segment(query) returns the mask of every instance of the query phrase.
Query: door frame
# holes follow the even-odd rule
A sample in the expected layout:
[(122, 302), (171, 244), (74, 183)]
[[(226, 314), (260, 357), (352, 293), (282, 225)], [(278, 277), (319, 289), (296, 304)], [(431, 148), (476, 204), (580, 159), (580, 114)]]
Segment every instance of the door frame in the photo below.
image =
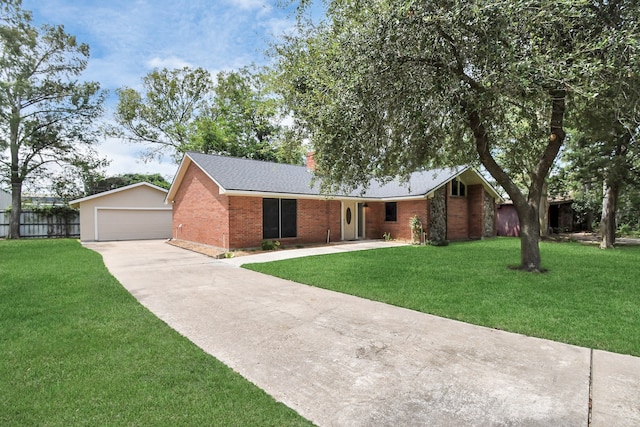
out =
[[(350, 240), (359, 240), (358, 233), (358, 223), (359, 219), (358, 214), (358, 201), (354, 200), (343, 200), (341, 203), (341, 241)], [(350, 210), (350, 215), (346, 214), (348, 209)], [(351, 222), (347, 223), (348, 215)]]

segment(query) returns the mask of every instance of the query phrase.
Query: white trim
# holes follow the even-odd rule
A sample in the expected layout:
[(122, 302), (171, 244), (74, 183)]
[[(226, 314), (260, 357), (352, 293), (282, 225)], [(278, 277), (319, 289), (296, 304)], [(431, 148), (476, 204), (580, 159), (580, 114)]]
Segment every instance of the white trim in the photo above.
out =
[(171, 211), (172, 209), (171, 207), (167, 208), (163, 207), (119, 207), (96, 206), (94, 209), (94, 240), (98, 242), (98, 210), (114, 210), (137, 211)]
[[(175, 193), (177, 193), (177, 188), (180, 186), (188, 168), (189, 164), (194, 164), (199, 169), (210, 179), (218, 186), (220, 194), (224, 194), (228, 192), (222, 185), (205, 170), (201, 167), (198, 164), (187, 152), (183, 158), (179, 166), (171, 186), (167, 193), (165, 200), (165, 204), (169, 204), (169, 202), (173, 202), (175, 197)], [(189, 163), (185, 166), (188, 159)], [(176, 187), (174, 192), (174, 186)]]
[[(302, 199), (326, 200), (345, 199), (349, 199), (349, 197), (317, 195), (311, 194), (289, 193), (267, 192), (244, 190), (223, 190), (221, 188), (220, 193), (230, 196), (242, 196), (266, 198)], [(350, 197), (354, 200), (361, 200), (358, 198)]]
[[(468, 190), (469, 185), (462, 179), (460, 175), (451, 179), (448, 183), (450, 184), (449, 187), (449, 197), (454, 197), (467, 198)], [(456, 194), (454, 196), (453, 192), (454, 188), (453, 187), (453, 180), (456, 180), (458, 184), (457, 187), (457, 193), (460, 193), (460, 185), (464, 185), (464, 195)]]
[(292, 193), (281, 193), (263, 192), (243, 190), (225, 190), (224, 193), (228, 196), (239, 196), (275, 198), (303, 199), (322, 200), (347, 200), (361, 202), (377, 202), (394, 201), (417, 200), (422, 200), (426, 199), (428, 195), (433, 193), (408, 196), (403, 196), (383, 198), (361, 197), (333, 195), (329, 196), (321, 195), (315, 195)]
[(345, 201), (341, 200), (341, 236), (340, 241), (344, 241), (344, 202)]
[(165, 198), (164, 203), (169, 204), (170, 200), (173, 204), (175, 193), (177, 191), (177, 187), (179, 187), (186, 172), (187, 167), (183, 165), (188, 161), (193, 163), (192, 159), (186, 154), (182, 159), (177, 169), (168, 192)]
[[(355, 240), (359, 240), (358, 233), (358, 227), (357, 220), (358, 216), (357, 211), (357, 207), (358, 201), (352, 200), (341, 200), (341, 241), (345, 241), (345, 229), (348, 225), (353, 228), (353, 236)], [(346, 217), (346, 210), (352, 207), (352, 220), (351, 224), (347, 224)], [(345, 206), (347, 203), (348, 201), (348, 206)]]
[(362, 204), (362, 239), (366, 239), (366, 210), (367, 208), (363, 205), (366, 203), (362, 202), (357, 202), (356, 205), (356, 210), (357, 214), (356, 218), (358, 222), (356, 224), (356, 237), (359, 241), (360, 240), (361, 236), (358, 236), (359, 223), (360, 219), (359, 210), (358, 206)]
[(480, 178), (484, 184), (486, 189), (487, 188), (491, 190), (490, 191), (494, 193), (494, 199), (497, 199), (497, 201), (503, 201), (504, 199), (484, 177), (482, 174), (477, 171), (477, 170), (473, 169), (473, 170)]

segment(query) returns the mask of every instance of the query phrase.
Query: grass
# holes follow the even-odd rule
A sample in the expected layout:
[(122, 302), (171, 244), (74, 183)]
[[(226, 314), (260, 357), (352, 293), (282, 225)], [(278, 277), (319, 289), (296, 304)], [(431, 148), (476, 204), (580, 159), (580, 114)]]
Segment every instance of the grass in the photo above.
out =
[(247, 264), (245, 268), (307, 284), (461, 321), (587, 347), (640, 356), (640, 247), (623, 247), (610, 251), (575, 243), (541, 243), (542, 262), (548, 273), (536, 274), (508, 269), (507, 265), (519, 265), (519, 239), (501, 238), (497, 239), (451, 244), (445, 247), (411, 246), (301, 258), (260, 264)]
[(100, 256), (72, 240), (30, 240), (26, 241), (0, 241), (0, 426), (27, 425), (67, 426), (72, 425), (121, 425), (188, 426), (199, 425), (250, 426), (259, 425), (283, 426), (311, 425), (294, 411), (278, 402), (174, 331), (138, 303), (107, 271)]

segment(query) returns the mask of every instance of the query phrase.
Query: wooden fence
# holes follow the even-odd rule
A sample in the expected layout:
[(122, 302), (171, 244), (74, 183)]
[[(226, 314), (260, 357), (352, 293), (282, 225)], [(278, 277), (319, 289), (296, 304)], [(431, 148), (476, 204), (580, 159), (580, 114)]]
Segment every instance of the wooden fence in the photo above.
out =
[[(79, 237), (80, 231), (79, 214), (69, 216), (47, 215), (27, 210), (21, 211), (20, 230), (20, 236), (27, 238), (56, 238)], [(9, 231), (10, 211), (0, 210), (0, 238), (6, 237)]]

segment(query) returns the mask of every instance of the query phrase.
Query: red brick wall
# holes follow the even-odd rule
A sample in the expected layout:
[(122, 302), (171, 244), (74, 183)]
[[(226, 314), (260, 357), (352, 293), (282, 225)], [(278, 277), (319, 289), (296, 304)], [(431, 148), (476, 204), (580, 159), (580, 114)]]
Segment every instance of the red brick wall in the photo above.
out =
[(229, 248), (238, 248), (259, 247), (262, 240), (262, 197), (243, 197), (231, 196), (229, 199), (229, 216), (230, 244)]
[(469, 226), (468, 203), (467, 197), (455, 196), (451, 196), (450, 182), (447, 187), (447, 240), (461, 240), (468, 239), (469, 235)]
[[(283, 246), (301, 243), (325, 243), (327, 238), (327, 230), (331, 228), (331, 241), (340, 241), (340, 213), (341, 205), (339, 201), (328, 200), (297, 199), (297, 237), (277, 239)], [(231, 248), (242, 248), (259, 247), (263, 239), (262, 220), (262, 197), (230, 196), (229, 201)]]
[(365, 212), (365, 237), (368, 239), (383, 239), (383, 233), (387, 231), (384, 227), (385, 223), (385, 205), (381, 202), (367, 202), (368, 207), (364, 208)]
[(388, 231), (393, 239), (411, 241), (412, 237), (409, 223), (411, 218), (415, 215), (419, 217), (425, 229), (427, 228), (428, 220), (428, 200), (414, 200), (410, 201), (401, 201), (397, 202), (397, 221), (389, 222), (385, 221), (385, 202), (369, 202), (366, 211), (366, 237), (369, 239), (380, 239)]
[(483, 224), (484, 206), (484, 189), (482, 185), (473, 185), (467, 187), (467, 192), (469, 214), (468, 215), (469, 224), (468, 228), (469, 232), (469, 238), (481, 238), (483, 235), (484, 222)]
[[(262, 240), (262, 197), (228, 196), (219, 193), (218, 187), (196, 166), (191, 163), (184, 177), (173, 206), (173, 236), (178, 239), (202, 243), (227, 249), (236, 248), (259, 247)], [(280, 239), (283, 245), (301, 243), (321, 243), (326, 241), (327, 229), (331, 229), (331, 241), (339, 241), (341, 237), (341, 202), (336, 200), (321, 200), (299, 199), (297, 205), (297, 238)], [(385, 222), (385, 202), (369, 202), (365, 212), (365, 231), (367, 239), (381, 239), (386, 231), (393, 239), (410, 241), (412, 237), (409, 222), (410, 218), (417, 214), (426, 229), (428, 223), (429, 200), (415, 200), (397, 202), (397, 221)], [(451, 196), (447, 188), (447, 240), (459, 240), (481, 237), (483, 230), (483, 215), (484, 191), (481, 185), (467, 187), (467, 197)]]
[(178, 239), (202, 243), (223, 248), (229, 248), (229, 233), (228, 196), (219, 193), (219, 189), (215, 183), (203, 173), (201, 169), (192, 163), (188, 168), (176, 195), (173, 207), (173, 237)]
[(298, 230), (296, 242), (301, 243), (319, 243), (326, 242), (327, 236), (327, 231), (331, 229), (330, 238), (331, 241), (339, 241), (341, 237), (341, 202), (334, 200), (321, 200), (299, 199), (297, 204), (298, 214), (297, 224)]

